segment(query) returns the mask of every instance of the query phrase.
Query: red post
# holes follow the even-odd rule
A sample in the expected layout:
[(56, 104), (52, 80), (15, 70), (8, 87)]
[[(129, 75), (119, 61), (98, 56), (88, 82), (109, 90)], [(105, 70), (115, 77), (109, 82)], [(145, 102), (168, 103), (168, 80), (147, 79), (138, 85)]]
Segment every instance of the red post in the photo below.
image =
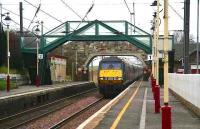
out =
[(168, 105), (168, 103), (165, 103), (163, 107), (162, 105), (161, 111), (162, 109), (162, 129), (171, 129), (172, 128), (172, 124), (171, 111), (171, 106)]
[(155, 89), (156, 83), (156, 79), (153, 79), (152, 89), (153, 95), (154, 101), (155, 99)]
[(38, 75), (36, 75), (36, 78), (35, 83), (38, 88), (40, 84), (40, 80)]
[(156, 83), (156, 79), (152, 79), (152, 92), (154, 92), (155, 87)]
[(160, 88), (157, 84), (155, 87), (155, 94), (154, 92), (155, 96), (155, 113), (160, 113)]
[(153, 80), (154, 78), (152, 76), (151, 81), (151, 85), (152, 91), (153, 93)]
[(6, 89), (8, 93), (10, 90), (10, 77), (11, 76), (7, 75), (7, 82), (6, 80), (7, 84), (6, 82)]

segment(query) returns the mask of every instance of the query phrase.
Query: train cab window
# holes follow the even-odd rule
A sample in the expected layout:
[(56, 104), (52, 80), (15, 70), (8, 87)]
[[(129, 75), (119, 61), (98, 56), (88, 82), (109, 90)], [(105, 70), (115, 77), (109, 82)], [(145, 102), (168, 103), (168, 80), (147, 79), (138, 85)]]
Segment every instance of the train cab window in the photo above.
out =
[(121, 69), (121, 63), (116, 63), (112, 62), (108, 63), (110, 62), (105, 62), (101, 64), (100, 68), (103, 69)]

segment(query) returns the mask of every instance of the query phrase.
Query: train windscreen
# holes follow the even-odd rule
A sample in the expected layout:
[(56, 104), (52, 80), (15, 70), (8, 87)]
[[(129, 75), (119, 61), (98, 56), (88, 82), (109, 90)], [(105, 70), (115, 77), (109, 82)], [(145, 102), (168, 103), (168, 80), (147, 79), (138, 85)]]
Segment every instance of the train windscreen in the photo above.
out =
[(100, 69), (115, 69), (113, 70), (121, 69), (121, 63), (115, 62), (103, 62), (100, 67)]

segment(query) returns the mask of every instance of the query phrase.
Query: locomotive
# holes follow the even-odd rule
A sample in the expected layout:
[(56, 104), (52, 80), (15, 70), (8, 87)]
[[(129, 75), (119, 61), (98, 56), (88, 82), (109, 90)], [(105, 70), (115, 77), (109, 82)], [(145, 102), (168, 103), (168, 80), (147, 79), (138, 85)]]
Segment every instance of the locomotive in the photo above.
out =
[(113, 56), (102, 59), (99, 63), (98, 74), (98, 82), (99, 92), (105, 97), (113, 97), (120, 93), (122, 91), (130, 84), (142, 76), (143, 72), (143, 66), (136, 64), (132, 63), (129, 61), (125, 59), (122, 59), (118, 57), (111, 57)]

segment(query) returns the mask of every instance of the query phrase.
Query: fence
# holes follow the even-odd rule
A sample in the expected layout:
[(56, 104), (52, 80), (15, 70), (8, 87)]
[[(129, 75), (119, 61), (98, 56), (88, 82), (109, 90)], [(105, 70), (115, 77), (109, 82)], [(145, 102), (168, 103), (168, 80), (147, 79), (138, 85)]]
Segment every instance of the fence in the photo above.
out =
[(169, 76), (169, 88), (177, 94), (182, 97), (187, 101), (191, 103), (195, 106), (199, 108), (200, 110), (200, 93), (200, 75), (196, 74), (180, 74), (170, 73)]
[[(10, 80), (15, 83), (16, 83), (17, 86), (24, 85), (29, 83), (29, 81), (28, 77), (23, 75), (17, 74), (10, 74)], [(6, 80), (7, 74), (0, 74), (0, 80)]]

